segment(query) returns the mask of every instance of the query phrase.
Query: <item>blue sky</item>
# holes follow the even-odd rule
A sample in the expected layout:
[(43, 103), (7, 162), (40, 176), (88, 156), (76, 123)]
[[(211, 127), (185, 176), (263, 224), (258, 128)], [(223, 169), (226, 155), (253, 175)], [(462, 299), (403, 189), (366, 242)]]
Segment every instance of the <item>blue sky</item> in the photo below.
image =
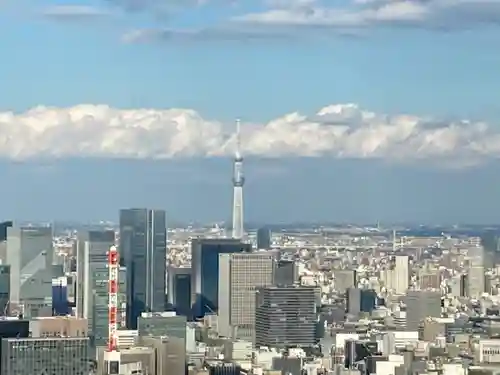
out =
[[(497, 158), (500, 111), (498, 100), (500, 49), (496, 47), (500, 36), (500, 2), (493, 0), (452, 2), (441, 0), (420, 1), (384, 0), (256, 0), (250, 1), (196, 0), (79, 0), (5, 0), (0, 3), (0, 48), (2, 55), (0, 66), (0, 124), (3, 132), (0, 152), (5, 159), (36, 159), (42, 157), (56, 165), (68, 157), (140, 158), (144, 161), (168, 158), (168, 169), (177, 157), (204, 158), (231, 154), (231, 123), (235, 117), (242, 117), (248, 136), (244, 150), (250, 159), (272, 156), (284, 171), (295, 168), (289, 157), (320, 157), (322, 163), (340, 163), (343, 157), (364, 159), (356, 168), (369, 170), (374, 157), (392, 162), (419, 154), (419, 167), (436, 168), (436, 155), (450, 161), (460, 154), (460, 167), (489, 168), (484, 160)], [(326, 106), (355, 103), (357, 112), (335, 117), (335, 127), (348, 123), (350, 134), (361, 125), (365, 131), (360, 135), (336, 139), (339, 129), (330, 131), (327, 143), (321, 124), (332, 120), (330, 110), (324, 122), (310, 117)], [(154, 112), (159, 121), (151, 122), (151, 111), (125, 115), (116, 108), (162, 110), (181, 107), (197, 112)], [(353, 219), (373, 218), (372, 208), (355, 205)], [(280, 220), (288, 216), (271, 209), (268, 215), (251, 214), (261, 220)], [(107, 105), (116, 112), (97, 115), (94, 109), (80, 104)], [(227, 207), (215, 214), (208, 208), (200, 207), (202, 217), (224, 217)], [(40, 216), (41, 206), (34, 205), (15, 215)], [(411, 215), (400, 211), (387, 214), (388, 219), (411, 219)], [(385, 121), (384, 136), (374, 135), (374, 127)], [(253, 198), (265, 206), (281, 197)], [(57, 113), (42, 107), (35, 115), (27, 111), (38, 106), (58, 107)], [(283, 175), (268, 173), (266, 178), (278, 184)], [(83, 164), (79, 172), (100, 179)], [(298, 112), (303, 117), (291, 119), (281, 116)], [(187, 217), (180, 206), (172, 215)], [(160, 197), (149, 205), (166, 206)], [(112, 216), (112, 206), (99, 215)], [(433, 220), (435, 214), (429, 213), (420, 219)], [(398, 131), (397, 142), (386, 140)], [(416, 123), (409, 137), (408, 122)], [(15, 111), (2, 120), (1, 112)], [(342, 220), (345, 214), (332, 215), (333, 219)], [(330, 208), (317, 215), (327, 218)], [(129, 117), (142, 127), (139, 133)], [(319, 168), (318, 180), (325, 181)], [(433, 199), (422, 194), (419, 200)], [(109, 124), (117, 124), (110, 133)], [(206, 169), (207, 176), (217, 175)], [(449, 200), (450, 207), (459, 201)], [(314, 199), (331, 199), (323, 195)], [(474, 220), (481, 220), (479, 211)]]

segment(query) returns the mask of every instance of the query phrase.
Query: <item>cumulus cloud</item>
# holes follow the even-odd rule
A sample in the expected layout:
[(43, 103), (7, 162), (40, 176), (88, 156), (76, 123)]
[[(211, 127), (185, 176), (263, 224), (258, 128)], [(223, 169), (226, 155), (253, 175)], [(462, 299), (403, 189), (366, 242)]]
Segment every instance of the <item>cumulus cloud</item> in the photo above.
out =
[[(66, 157), (161, 158), (222, 156), (232, 154), (234, 147), (234, 129), (232, 125), (204, 118), (194, 110), (184, 109), (118, 109), (103, 105), (81, 105), (69, 108), (37, 107), (23, 113), (0, 112), (0, 157), (15, 159)], [(335, 104), (323, 108), (311, 116), (293, 112), (265, 123), (242, 123), (242, 147), (245, 155), (271, 157), (303, 156), (312, 157), (321, 156), (343, 158), (375, 158), (393, 160), (431, 159), (474, 161), (500, 156), (500, 131), (486, 123), (468, 121), (446, 122), (410, 115), (391, 116), (367, 111), (354, 104)]]
[(341, 28), (360, 28), (384, 25), (395, 25), (421, 27), (425, 27), (442, 30), (464, 29), (479, 25), (498, 24), (500, 20), (500, 0), (352, 0), (351, 5), (343, 8), (331, 6), (324, 6), (315, 1), (305, 2), (305, 6), (276, 7), (267, 11), (235, 17), (234, 21), (281, 26), (307, 26)]

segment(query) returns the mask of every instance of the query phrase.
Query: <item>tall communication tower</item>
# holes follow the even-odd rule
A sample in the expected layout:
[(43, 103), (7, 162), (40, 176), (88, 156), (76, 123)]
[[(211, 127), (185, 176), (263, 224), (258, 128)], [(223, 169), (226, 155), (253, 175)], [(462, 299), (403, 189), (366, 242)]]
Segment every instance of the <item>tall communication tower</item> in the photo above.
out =
[(108, 287), (109, 300), (108, 333), (108, 345), (104, 359), (107, 365), (107, 375), (118, 375), (120, 370), (120, 352), (118, 351), (117, 340), (117, 325), (118, 297), (118, 285), (119, 255), (116, 246), (111, 246), (107, 254), (108, 256), (108, 270), (109, 274)]
[(245, 180), (243, 173), (243, 158), (241, 154), (240, 122), (238, 118), (236, 121), (236, 143), (235, 156), (233, 166), (233, 202), (232, 225), (232, 237), (240, 240), (243, 236), (243, 188)]

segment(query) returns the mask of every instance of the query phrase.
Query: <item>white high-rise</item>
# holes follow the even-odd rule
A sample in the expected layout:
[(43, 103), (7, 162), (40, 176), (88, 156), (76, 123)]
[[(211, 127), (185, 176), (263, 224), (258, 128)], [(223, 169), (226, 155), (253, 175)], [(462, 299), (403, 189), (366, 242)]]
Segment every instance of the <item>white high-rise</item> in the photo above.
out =
[(485, 286), (484, 253), (484, 247), (478, 243), (471, 244), (468, 250), (469, 265), (468, 270), (468, 288), (467, 293), (469, 298), (479, 299), (484, 292)]
[(394, 257), (394, 262), (392, 265), (392, 267), (381, 272), (381, 278), (386, 288), (396, 294), (400, 295), (404, 295), (408, 289), (409, 283), (409, 257), (405, 255), (398, 255)]

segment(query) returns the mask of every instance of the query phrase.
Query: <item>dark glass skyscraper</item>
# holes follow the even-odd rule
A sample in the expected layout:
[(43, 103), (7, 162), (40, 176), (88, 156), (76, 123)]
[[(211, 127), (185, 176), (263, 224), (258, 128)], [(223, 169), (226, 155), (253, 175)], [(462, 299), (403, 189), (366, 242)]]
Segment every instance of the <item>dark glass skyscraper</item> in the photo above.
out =
[(168, 302), (175, 307), (177, 314), (185, 316), (191, 316), (191, 268), (185, 267), (169, 267), (168, 272)]
[(137, 319), (142, 312), (160, 312), (165, 310), (166, 268), (166, 215), (164, 210), (136, 209), (126, 209), (120, 211), (120, 256), (123, 260), (123, 264), (126, 268), (127, 280), (127, 328), (136, 329), (137, 325)]
[(264, 227), (257, 230), (257, 248), (260, 249), (267, 249), (271, 248), (271, 233), (270, 229)]
[(192, 252), (191, 291), (192, 289), (191, 303), (195, 317), (202, 317), (209, 313), (216, 313), (218, 308), (218, 292), (219, 270), (219, 255), (223, 254), (243, 252), (250, 252), (252, 248), (250, 244), (243, 243), (237, 239), (196, 239), (192, 241)]

